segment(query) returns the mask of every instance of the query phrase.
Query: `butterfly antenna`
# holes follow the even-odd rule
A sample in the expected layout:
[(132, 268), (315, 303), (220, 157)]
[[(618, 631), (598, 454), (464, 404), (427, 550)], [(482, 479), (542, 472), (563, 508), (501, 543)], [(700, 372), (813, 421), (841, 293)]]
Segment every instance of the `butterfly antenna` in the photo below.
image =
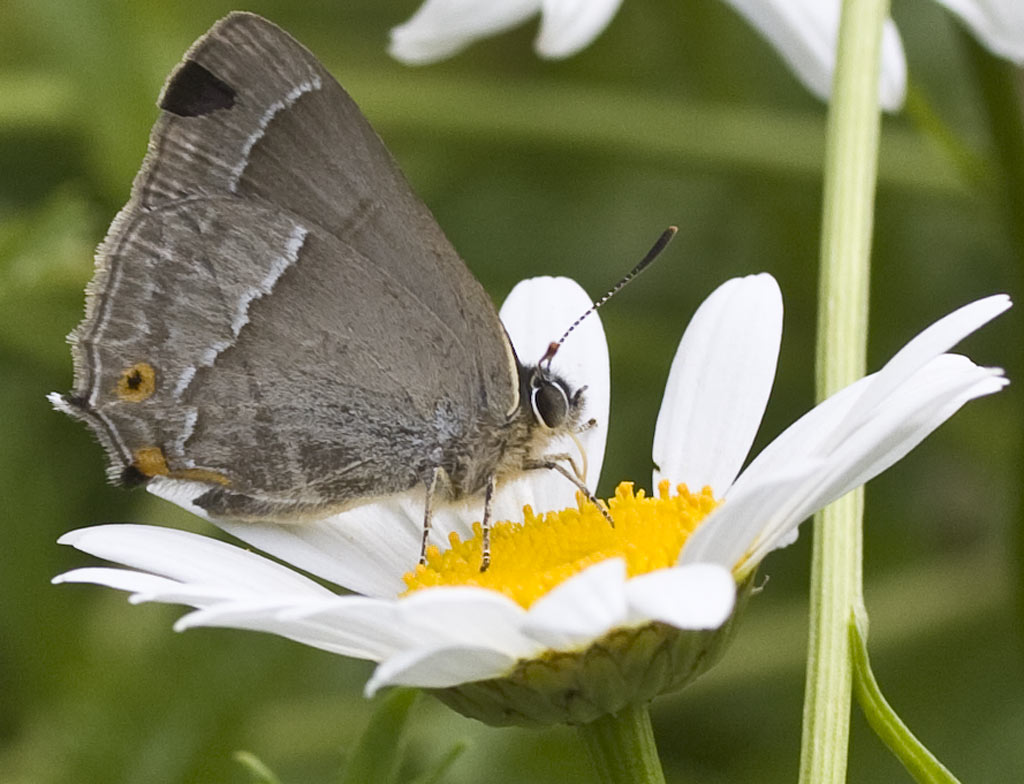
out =
[(550, 343), (539, 363), (550, 365), (551, 361), (561, 346), (572, 332), (577, 328), (582, 321), (597, 310), (648, 267), (662, 252), (678, 231), (677, 227), (671, 226), (665, 230), (640, 262), (601, 297), (594, 302), (589, 309), (573, 322), (558, 341)]

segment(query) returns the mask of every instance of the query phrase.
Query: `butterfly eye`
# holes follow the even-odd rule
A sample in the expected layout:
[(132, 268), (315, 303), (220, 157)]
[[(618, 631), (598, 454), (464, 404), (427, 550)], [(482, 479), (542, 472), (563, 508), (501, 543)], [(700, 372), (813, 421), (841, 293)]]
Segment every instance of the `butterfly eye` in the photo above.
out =
[(564, 423), (568, 415), (569, 409), (569, 402), (566, 392), (561, 384), (544, 379), (535, 379), (531, 385), (531, 405), (536, 419), (538, 423), (550, 429), (555, 429)]

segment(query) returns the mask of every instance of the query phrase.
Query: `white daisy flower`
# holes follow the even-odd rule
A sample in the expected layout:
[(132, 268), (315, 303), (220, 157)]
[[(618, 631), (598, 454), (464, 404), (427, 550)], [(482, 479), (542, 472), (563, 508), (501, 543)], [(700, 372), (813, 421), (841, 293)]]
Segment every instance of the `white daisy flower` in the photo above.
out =
[[(130, 568), (76, 568), (55, 581), (96, 583), (132, 592), (132, 602), (161, 601), (193, 606), (175, 627), (218, 626), (266, 631), (333, 652), (379, 662), (366, 692), (393, 684), (423, 686), (463, 713), (493, 724), (582, 723), (684, 685), (710, 665), (726, 641), (737, 604), (747, 598), (754, 568), (769, 551), (793, 539), (798, 524), (822, 506), (890, 466), (969, 399), (994, 392), (1007, 383), (998, 369), (980, 368), (964, 357), (943, 352), (1011, 304), (1003, 294), (979, 301), (948, 315), (906, 345), (883, 369), (838, 393), (795, 423), (739, 473), (762, 416), (772, 384), (781, 335), (782, 303), (775, 279), (764, 274), (726, 282), (702, 304), (686, 331), (673, 364), (655, 435), (657, 498), (622, 483), (609, 504), (615, 527), (553, 472), (533, 472), (502, 491), (497, 518), (518, 521), (493, 526), (491, 569), (481, 574), (479, 528), (468, 525), (477, 509), (453, 508), (439, 515), (427, 566), (416, 566), (424, 497), (413, 493), (307, 525), (217, 524), (247, 542), (296, 567), (360, 594), (339, 595), (287, 567), (250, 552), (195, 534), (141, 525), (105, 525), (68, 533), (60, 541)], [(521, 356), (540, 356), (552, 336), (590, 303), (572, 281), (547, 278), (520, 283), (502, 308), (502, 317)], [(589, 385), (588, 413), (602, 424), (585, 434), (595, 479), (603, 453), (608, 402), (607, 350), (599, 321), (592, 316), (556, 357), (568, 379)], [(165, 479), (155, 491), (191, 509), (189, 484)]]
[[(540, 11), (541, 25), (535, 48), (541, 56), (554, 58), (570, 56), (591, 43), (611, 20), (622, 0), (451, 0), (427, 0), (407, 22), (392, 29), (390, 51), (395, 58), (409, 64), (430, 63), (455, 54), (478, 39), (499, 33), (522, 23)], [(800, 81), (815, 95), (826, 100), (830, 94), (835, 63), (841, 0), (724, 0), (749, 22), (775, 48)], [(1024, 4), (1018, 0), (936, 0), (959, 17), (983, 44), (1000, 57), (1024, 64)], [(902, 44), (896, 26), (888, 19), (883, 30), (880, 102), (883, 108), (892, 112), (902, 107), (906, 90), (906, 64)]]

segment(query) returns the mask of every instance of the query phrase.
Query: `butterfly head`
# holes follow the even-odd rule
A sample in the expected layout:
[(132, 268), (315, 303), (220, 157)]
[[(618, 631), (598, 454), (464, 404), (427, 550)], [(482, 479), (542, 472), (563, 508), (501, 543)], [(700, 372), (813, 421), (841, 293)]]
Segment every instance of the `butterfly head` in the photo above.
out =
[(528, 401), (535, 423), (544, 430), (556, 432), (568, 431), (573, 432), (577, 431), (583, 407), (583, 395), (585, 387), (575, 389), (562, 377), (551, 369), (547, 363), (543, 362), (536, 366), (524, 368), (522, 396), (524, 401)]

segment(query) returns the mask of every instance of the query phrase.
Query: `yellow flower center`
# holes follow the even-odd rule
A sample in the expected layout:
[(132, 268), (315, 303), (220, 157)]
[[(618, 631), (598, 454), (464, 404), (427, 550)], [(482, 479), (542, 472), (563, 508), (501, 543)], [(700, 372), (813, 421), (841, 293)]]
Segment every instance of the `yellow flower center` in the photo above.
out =
[(491, 527), (491, 564), (487, 572), (480, 572), (482, 553), (482, 530), (479, 523), (474, 524), (472, 538), (463, 540), (453, 532), (449, 538), (449, 548), (443, 552), (434, 545), (427, 549), (427, 562), (403, 576), (409, 592), (432, 586), (479, 586), (502, 592), (525, 608), (568, 578), (599, 562), (614, 557), (624, 558), (630, 577), (674, 565), (687, 538), (717, 505), (709, 486), (696, 495), (680, 484), (671, 496), (668, 480), (659, 484), (657, 499), (647, 497), (642, 489), (634, 493), (632, 482), (621, 482), (607, 505), (616, 526), (612, 527), (602, 513), (579, 495), (578, 507), (536, 515), (529, 506), (525, 507), (523, 522), (499, 522)]

